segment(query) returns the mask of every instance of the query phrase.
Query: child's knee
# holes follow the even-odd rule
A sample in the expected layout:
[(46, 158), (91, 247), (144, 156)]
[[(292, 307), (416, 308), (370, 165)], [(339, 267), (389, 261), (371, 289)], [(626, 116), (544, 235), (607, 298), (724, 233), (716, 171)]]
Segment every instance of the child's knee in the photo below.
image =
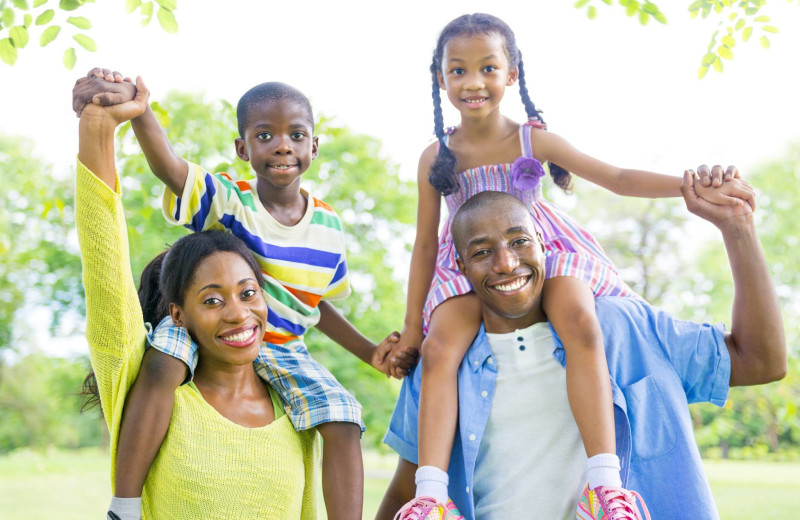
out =
[(142, 361), (142, 365), (136, 381), (146, 382), (147, 388), (151, 388), (160, 389), (164, 388), (173, 390), (179, 386), (186, 380), (188, 373), (188, 366), (182, 361), (174, 357), (164, 353), (154, 348), (151, 348), (146, 351)]
[(322, 437), (324, 443), (329, 445), (333, 444), (344, 445), (355, 442), (360, 445), (361, 431), (361, 427), (353, 422), (331, 422), (323, 423), (317, 426), (318, 431)]

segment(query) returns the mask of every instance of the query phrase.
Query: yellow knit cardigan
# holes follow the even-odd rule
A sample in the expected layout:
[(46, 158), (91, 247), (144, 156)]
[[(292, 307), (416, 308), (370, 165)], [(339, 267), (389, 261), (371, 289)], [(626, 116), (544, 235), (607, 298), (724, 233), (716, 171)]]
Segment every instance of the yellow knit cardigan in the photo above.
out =
[[(208, 404), (193, 384), (178, 387), (168, 433), (146, 479), (143, 494), (143, 520), (183, 519), (316, 519), (316, 491), (319, 456), (315, 430), (296, 432), (285, 414), (261, 428), (247, 428), (229, 421)], [(112, 191), (79, 161), (76, 192), (76, 219), (83, 265), (87, 318), (86, 331), (93, 369), (97, 379), (103, 411), (111, 436), (111, 474), (113, 486), (118, 437), (125, 398), (139, 371), (145, 347), (145, 330), (131, 271), (127, 235), (118, 179), (116, 192)]]

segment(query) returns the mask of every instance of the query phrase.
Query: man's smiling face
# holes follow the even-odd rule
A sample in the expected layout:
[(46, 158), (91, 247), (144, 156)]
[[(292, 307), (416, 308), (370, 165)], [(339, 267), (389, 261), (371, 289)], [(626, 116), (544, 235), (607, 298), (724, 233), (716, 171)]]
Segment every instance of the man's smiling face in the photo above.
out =
[(531, 217), (524, 205), (513, 197), (494, 194), (482, 197), (485, 201), (466, 209), (454, 219), (453, 230), (454, 240), (459, 256), (457, 261), (460, 269), (470, 281), (482, 304), (484, 323), (487, 331), (497, 333), (510, 332), (547, 319), (541, 307), (541, 291), (545, 276), (544, 251), (541, 236), (536, 230)]

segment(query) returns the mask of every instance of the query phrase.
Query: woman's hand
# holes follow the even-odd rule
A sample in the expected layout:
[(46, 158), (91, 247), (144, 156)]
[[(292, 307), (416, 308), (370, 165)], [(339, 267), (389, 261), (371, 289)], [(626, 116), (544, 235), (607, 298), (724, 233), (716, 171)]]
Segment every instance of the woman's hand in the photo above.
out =
[(81, 100), (91, 93), (92, 94), (91, 103), (85, 104), (80, 111), (81, 119), (87, 118), (93, 120), (108, 122), (115, 126), (142, 115), (146, 109), (149, 98), (149, 91), (144, 83), (140, 75), (136, 81), (134, 99), (120, 102), (125, 95), (107, 92), (97, 93), (97, 88), (92, 78), (82, 78), (77, 81), (73, 91), (73, 109), (76, 105), (76, 99)]

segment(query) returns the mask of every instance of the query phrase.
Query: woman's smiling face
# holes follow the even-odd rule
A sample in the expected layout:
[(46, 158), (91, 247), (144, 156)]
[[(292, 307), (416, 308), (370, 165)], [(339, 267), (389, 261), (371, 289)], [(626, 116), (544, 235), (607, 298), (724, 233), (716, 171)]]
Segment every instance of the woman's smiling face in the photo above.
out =
[(170, 313), (176, 325), (187, 328), (194, 341), (198, 344), (203, 364), (239, 365), (252, 363), (256, 356), (265, 331), (267, 316), (267, 306), (254, 272), (248, 263), (237, 253), (222, 251), (210, 255), (203, 259), (196, 268), (192, 280), (184, 292), (183, 305), (170, 304)]

